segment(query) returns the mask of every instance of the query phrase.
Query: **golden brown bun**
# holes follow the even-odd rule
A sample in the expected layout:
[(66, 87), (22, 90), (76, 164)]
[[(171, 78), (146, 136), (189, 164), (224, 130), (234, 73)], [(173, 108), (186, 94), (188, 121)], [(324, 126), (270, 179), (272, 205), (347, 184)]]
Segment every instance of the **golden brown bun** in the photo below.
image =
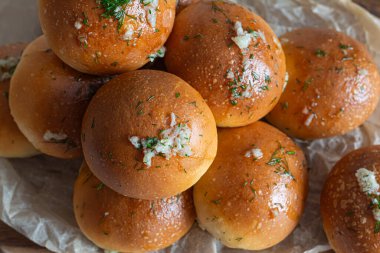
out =
[(373, 146), (360, 149), (352, 152), (343, 157), (334, 167), (328, 176), (323, 189), (321, 197), (321, 213), (323, 221), (324, 229), (331, 246), (336, 253), (380, 253), (380, 233), (375, 233), (376, 220), (374, 218), (371, 207), (371, 201), (367, 194), (363, 193), (355, 175), (358, 169), (365, 168), (375, 173), (377, 182), (380, 182), (380, 146)]
[(277, 127), (291, 136), (302, 139), (312, 139), (328, 137), (343, 134), (362, 124), (372, 113), (376, 107), (380, 93), (380, 77), (376, 66), (372, 60), (364, 45), (342, 33), (331, 30), (308, 28), (301, 28), (285, 34), (281, 39), (286, 56), (289, 81), (286, 89), (279, 102), (272, 112), (267, 116), (268, 120)]
[[(180, 78), (165, 72), (149, 70), (140, 70), (123, 74), (115, 78), (100, 89), (91, 102), (84, 117), (82, 130), (83, 136), (82, 143), (85, 158), (92, 172), (110, 188), (128, 197), (144, 199), (154, 199), (172, 196), (184, 191), (194, 185), (210, 166), (216, 154), (217, 142), (217, 134), (215, 122), (210, 110), (198, 92)], [(193, 154), (188, 157), (180, 156), (173, 156), (168, 160), (158, 155), (152, 158), (152, 163), (150, 167), (143, 163), (144, 152), (134, 147), (129, 139), (135, 136), (141, 138), (158, 137), (162, 130), (169, 129), (171, 122), (171, 113), (176, 114), (177, 124), (186, 124), (191, 132), (189, 144)]]
[(128, 198), (117, 193), (105, 186), (91, 173), (86, 164), (83, 164), (79, 176), (76, 181), (74, 188), (74, 211), (77, 222), (82, 232), (93, 242), (98, 246), (105, 249), (123, 252), (150, 251), (162, 249), (172, 244), (178, 240), (189, 231), (195, 219), (195, 214), (192, 197), (192, 191), (190, 190), (169, 198), (151, 201)]
[[(129, 15), (125, 17), (123, 25), (119, 28), (119, 23), (117, 19), (105, 17), (105, 10), (94, 0), (89, 1), (85, 0), (39, 0), (39, 13), (41, 25), (50, 45), (55, 53), (67, 64), (81, 72), (92, 74), (110, 74), (121, 73), (139, 68), (149, 61), (148, 56), (156, 52), (163, 46), (169, 35), (173, 26), (175, 16), (176, 0), (159, 0), (155, 29), (147, 20), (146, 22), (144, 6), (140, 1), (131, 1), (126, 8), (126, 13)], [(129, 30), (134, 34), (129, 34)], [(114, 1), (104, 1), (107, 2), (116, 2)], [(128, 33), (127, 37), (123, 37)]]
[[(4, 68), (0, 66), (0, 157), (27, 157), (32, 156), (38, 154), (38, 152), (30, 143), (19, 130), (10, 113), (8, 97), (9, 97), (10, 76), (6, 73), (12, 74), (15, 68)], [(22, 52), (26, 45), (21, 43), (0, 47), (0, 60), (16, 60), (20, 57)]]
[[(254, 122), (263, 117), (274, 107), (282, 93), (285, 77), (285, 60), (283, 52), (276, 36), (266, 22), (260, 17), (239, 5), (217, 1), (212, 2), (198, 2), (187, 7), (177, 16), (173, 31), (167, 43), (167, 52), (165, 60), (168, 71), (182, 78), (200, 92), (212, 110), (218, 126), (223, 127), (233, 127), (246, 125)], [(232, 99), (232, 92), (229, 85), (231, 81), (227, 77), (228, 70), (240, 72), (235, 78), (242, 76), (244, 64), (247, 59), (250, 63), (245, 69), (245, 81), (249, 78), (256, 79), (253, 86), (254, 91), (250, 92), (253, 97), (241, 97)], [(243, 56), (240, 48), (230, 38), (237, 36), (233, 26), (236, 21), (241, 21), (244, 30), (255, 29), (257, 38), (251, 42), (248, 51)], [(266, 42), (259, 36), (257, 32), (262, 32)], [(236, 93), (243, 92), (243, 88), (237, 88)]]
[[(307, 171), (303, 152), (294, 142), (283, 133), (267, 124), (260, 121), (245, 127), (229, 129), (218, 129), (218, 153), (212, 165), (208, 171), (194, 187), (194, 200), (199, 224), (228, 247), (255, 250), (265, 249), (278, 243), (290, 234), (299, 221), (304, 209), (304, 203), (307, 193)], [(256, 160), (252, 157), (245, 157), (246, 152), (253, 148), (260, 149), (263, 155), (261, 159)]]
[(82, 118), (89, 101), (94, 93), (104, 82), (104, 78), (100, 78), (83, 74), (78, 72), (64, 64), (48, 47), (45, 37), (42, 36), (29, 44), (25, 50), (11, 81), (11, 86), (9, 96), (11, 113), (21, 131), (32, 144), (41, 152), (49, 155), (61, 158), (72, 158), (82, 156), (80, 134)]

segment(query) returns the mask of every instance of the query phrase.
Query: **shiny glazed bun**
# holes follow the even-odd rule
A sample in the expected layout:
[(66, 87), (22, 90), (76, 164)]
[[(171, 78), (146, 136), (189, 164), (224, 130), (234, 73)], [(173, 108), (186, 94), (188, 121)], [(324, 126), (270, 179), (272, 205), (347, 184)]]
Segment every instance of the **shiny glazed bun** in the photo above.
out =
[(360, 149), (352, 152), (343, 157), (334, 167), (328, 176), (323, 189), (321, 197), (321, 212), (323, 221), (324, 229), (331, 246), (336, 253), (356, 253), (360, 252), (371, 253), (380, 253), (380, 199), (379, 190), (380, 174), (380, 146), (373, 146)]
[[(176, 0), (145, 0), (115, 1), (103, 0), (99, 1), (75, 0), (39, 0), (39, 13), (41, 25), (50, 45), (55, 53), (67, 64), (81, 72), (93, 74), (110, 74), (121, 73), (140, 68), (151, 59), (155, 58), (167, 39), (172, 29), (175, 16)], [(119, 4), (126, 1), (128, 4)], [(160, 57), (165, 52), (160, 52)]]
[(9, 45), (0, 47), (0, 157), (28, 157), (37, 154), (38, 152), (30, 143), (19, 130), (10, 113), (8, 97), (9, 99), (9, 93), (10, 79), (19, 61), (22, 51), (25, 47), (25, 44), (17, 44)]
[(198, 92), (180, 78), (165, 72), (149, 70), (140, 70), (123, 74), (115, 78), (99, 90), (87, 109), (83, 122), (82, 133), (82, 143), (85, 158), (92, 172), (110, 188), (128, 197), (144, 199), (154, 199), (172, 196), (184, 191), (194, 185), (210, 166), (216, 154), (217, 142), (217, 134), (215, 122), (210, 110)]
[(380, 92), (380, 78), (377, 68), (366, 49), (361, 43), (346, 35), (332, 30), (309, 28), (301, 28), (285, 34), (281, 39), (287, 61), (287, 70), (289, 74), (289, 81), (286, 89), (279, 102), (272, 112), (267, 116), (268, 120), (277, 127), (292, 136), (301, 139), (312, 139), (328, 137), (343, 134), (364, 123), (376, 108)]
[(101, 78), (86, 75), (78, 72), (64, 64), (48, 47), (45, 37), (42, 36), (29, 44), (25, 50), (18, 65), (11, 81), (11, 86), (9, 96), (11, 113), (20, 130), (33, 145), (41, 152), (55, 157), (64, 158), (72, 158), (82, 156), (80, 135), (82, 118), (86, 108), (92, 96), (105, 80)]
[(232, 248), (238, 248), (250, 250), (261, 250), (272, 246), (280, 242), (289, 235), (298, 223), (303, 212), (307, 191), (307, 171), (303, 152), (293, 141), (280, 131), (265, 123), (259, 121), (246, 127), (227, 129), (219, 129), (218, 134), (218, 152), (215, 160), (208, 171), (194, 187), (194, 199), (199, 225), (208, 231), (225, 245)]
[(83, 164), (79, 176), (76, 181), (74, 188), (74, 211), (77, 222), (81, 230), (93, 243), (102, 248), (119, 252), (142, 252), (162, 249), (172, 244), (178, 240), (189, 231), (195, 219), (195, 213), (193, 203), (191, 190), (185, 192), (169, 198), (149, 201), (129, 198), (121, 195), (113, 191), (102, 183), (91, 173), (86, 164)]
[(275, 34), (263, 19), (241, 6), (221, 1), (213, 1), (211, 2), (198, 2), (187, 7), (177, 16), (173, 31), (167, 43), (167, 52), (165, 60), (168, 71), (182, 78), (200, 92), (212, 110), (218, 126), (223, 127), (230, 127), (243, 126), (254, 122), (263, 117), (274, 107), (282, 93), (285, 77), (285, 58), (280, 44)]

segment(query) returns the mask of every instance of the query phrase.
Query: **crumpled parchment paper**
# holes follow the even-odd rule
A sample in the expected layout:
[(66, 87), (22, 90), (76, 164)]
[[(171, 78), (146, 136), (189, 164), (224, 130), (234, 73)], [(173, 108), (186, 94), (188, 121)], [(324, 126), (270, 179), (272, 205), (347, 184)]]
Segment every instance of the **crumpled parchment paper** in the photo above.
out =
[[(2, 220), (35, 242), (55, 252), (84, 252), (89, 253), (101, 251), (83, 236), (76, 225), (72, 209), (72, 187), (81, 161), (64, 161), (44, 156), (27, 159), (0, 159), (0, 208)], [(310, 188), (305, 213), (299, 225), (289, 237), (277, 246), (260, 252), (271, 253), (277, 252), (286, 253), (310, 253), (327, 252), (330, 248), (324, 235), (319, 213), (319, 196), (325, 178), (329, 170), (342, 156), (350, 151), (361, 147), (380, 143), (380, 104), (373, 116), (361, 127), (343, 136), (309, 142), (297, 142), (307, 154), (310, 170)], [(332, 28), (345, 33), (365, 43), (380, 68), (380, 20), (376, 18), (349, 0), (263, 0), (259, 1), (247, 0), (234, 0), (247, 6), (264, 18), (271, 26), (278, 35), (298, 27), (308, 26), (324, 28)], [(36, 10), (36, 1), (24, 0), (0, 0), (0, 44), (19, 41), (29, 41), (40, 34)], [(171, 247), (159, 252), (174, 253), (243, 253), (244, 251), (226, 248), (195, 224), (191, 231), (181, 240)]]

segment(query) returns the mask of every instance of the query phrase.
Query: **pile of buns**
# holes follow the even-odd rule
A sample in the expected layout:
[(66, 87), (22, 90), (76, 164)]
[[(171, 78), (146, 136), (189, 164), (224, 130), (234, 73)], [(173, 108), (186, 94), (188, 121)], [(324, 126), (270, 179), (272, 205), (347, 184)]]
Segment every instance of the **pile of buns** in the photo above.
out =
[[(287, 33), (279, 39), (266, 22), (261, 17), (242, 6), (224, 1), (182, 1), (178, 7), (175, 0), (39, 0), (39, 12), (43, 35), (27, 45), (16, 44), (0, 47), (0, 88), (3, 95), (0, 99), (0, 157), (29, 157), (40, 153), (64, 159), (84, 157), (74, 189), (73, 203), (75, 216), (80, 229), (94, 244), (106, 250), (124, 252), (144, 252), (162, 249), (174, 243), (187, 233), (195, 221), (227, 247), (254, 250), (266, 249), (281, 242), (294, 230), (303, 214), (308, 187), (307, 163), (303, 152), (290, 137), (307, 140), (330, 137), (346, 133), (364, 123), (376, 108), (380, 93), (380, 75), (364, 45), (337, 31), (312, 28), (301, 28)], [(335, 252), (379, 252), (380, 212), (380, 187), (376, 180), (380, 172), (380, 148), (375, 146), (353, 152), (339, 162), (328, 177), (321, 198), (321, 211), (327, 236)]]

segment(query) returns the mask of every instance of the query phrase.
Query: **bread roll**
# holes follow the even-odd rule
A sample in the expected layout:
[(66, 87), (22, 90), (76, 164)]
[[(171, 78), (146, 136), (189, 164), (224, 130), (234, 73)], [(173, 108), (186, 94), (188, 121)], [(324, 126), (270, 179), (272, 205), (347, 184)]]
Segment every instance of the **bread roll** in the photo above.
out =
[(188, 232), (195, 220), (195, 213), (193, 203), (191, 190), (185, 192), (169, 198), (158, 200), (149, 201), (129, 198), (118, 194), (105, 186), (91, 173), (86, 164), (83, 164), (78, 178), (74, 187), (74, 211), (77, 222), (81, 230), (93, 243), (102, 248), (113, 251), (122, 252), (141, 252), (157, 250), (167, 247), (175, 242)]
[(309, 28), (301, 28), (288, 33), (281, 38), (287, 61), (287, 70), (289, 74), (289, 81), (286, 89), (279, 102), (266, 118), (274, 125), (291, 136), (302, 139), (314, 139), (328, 137), (343, 134), (362, 124), (372, 113), (376, 107), (380, 93), (380, 77), (377, 68), (365, 47), (359, 42), (342, 33), (332, 30)]
[(41, 152), (59, 158), (72, 158), (82, 156), (80, 135), (82, 118), (86, 108), (92, 96), (105, 80), (101, 78), (86, 75), (78, 72), (64, 64), (50, 49), (47, 44), (45, 37), (42, 36), (30, 43), (24, 52), (11, 81), (11, 85), (9, 98), (11, 113), (21, 131), (32, 144)]
[(360, 252), (371, 253), (380, 253), (380, 211), (379, 200), (380, 164), (380, 146), (373, 146), (360, 149), (352, 152), (343, 157), (334, 167), (328, 176), (321, 195), (321, 211), (324, 229), (331, 246), (336, 253), (356, 253)]
[(184, 191), (194, 185), (210, 166), (216, 154), (217, 142), (217, 135), (215, 122), (210, 110), (198, 92), (180, 78), (165, 72), (150, 70), (140, 70), (123, 74), (115, 78), (100, 89), (91, 102), (84, 117), (82, 131), (82, 143), (85, 158), (92, 172), (106, 185), (117, 192), (129, 197), (143, 199), (154, 199), (172, 196)]
[(39, 0), (39, 13), (41, 25), (50, 45), (55, 53), (67, 64), (81, 72), (92, 74), (115, 74), (137, 69), (156, 57), (164, 55), (164, 49), (161, 49), (171, 32), (175, 16), (176, 0), (150, 0), (116, 1), (104, 0), (100, 1), (74, 0)]
[(38, 152), (30, 143), (19, 130), (10, 113), (8, 97), (9, 99), (9, 89), (10, 79), (16, 67), (22, 52), (26, 45), (21, 43), (12, 45), (0, 46), (0, 157), (28, 157), (37, 154)]
[(261, 250), (272, 246), (280, 242), (289, 235), (298, 223), (303, 212), (307, 191), (307, 172), (305, 160), (302, 150), (289, 138), (283, 133), (269, 125), (260, 121), (245, 127), (229, 129), (219, 129), (218, 134), (218, 152), (215, 160), (208, 171), (194, 187), (194, 199), (199, 225), (208, 231), (225, 245), (229, 247), (251, 250)]
[(217, 125), (221, 127), (230, 127), (243, 126), (254, 122), (263, 117), (274, 107), (282, 93), (285, 77), (285, 58), (277, 37), (265, 21), (260, 17), (239, 5), (220, 1), (205, 2), (201, 1), (187, 7), (177, 16), (173, 31), (167, 43), (167, 52), (165, 60), (168, 71), (182, 78), (200, 92), (207, 102), (213, 112)]

